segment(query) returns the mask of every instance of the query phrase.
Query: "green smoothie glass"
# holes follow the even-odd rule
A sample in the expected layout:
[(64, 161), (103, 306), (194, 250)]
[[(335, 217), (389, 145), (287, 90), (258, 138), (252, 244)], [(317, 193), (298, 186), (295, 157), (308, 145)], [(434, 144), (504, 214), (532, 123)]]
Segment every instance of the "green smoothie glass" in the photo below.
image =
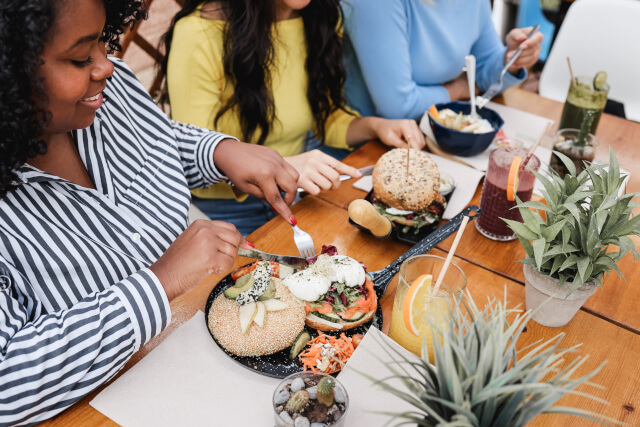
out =
[(595, 135), (597, 126), (606, 103), (609, 90), (609, 86), (606, 82), (606, 73), (598, 72), (595, 78), (587, 77), (583, 76), (575, 78), (571, 82), (563, 110), (558, 129), (581, 129), (588, 126), (588, 133)]

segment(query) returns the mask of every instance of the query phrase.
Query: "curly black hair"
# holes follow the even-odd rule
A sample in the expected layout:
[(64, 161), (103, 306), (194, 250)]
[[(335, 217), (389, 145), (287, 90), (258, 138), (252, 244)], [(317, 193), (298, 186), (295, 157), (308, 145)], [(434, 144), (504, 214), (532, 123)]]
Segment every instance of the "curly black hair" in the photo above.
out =
[[(257, 130), (261, 131), (257, 144), (263, 144), (271, 131), (275, 116), (272, 96), (270, 68), (273, 58), (272, 26), (276, 21), (276, 0), (216, 0), (226, 17), (227, 25), (224, 41), (224, 71), (229, 80), (234, 82), (234, 94), (232, 99), (227, 99), (214, 120), (214, 127), (225, 113), (238, 110), (244, 139), (248, 141)], [(311, 107), (317, 131), (316, 137), (324, 143), (325, 135), (325, 124), (331, 113), (337, 109), (350, 113), (345, 107), (343, 88), (345, 80), (345, 71), (342, 59), (343, 47), (339, 31), (343, 16), (340, 0), (314, 0), (299, 12), (303, 20), (307, 49), (306, 67), (308, 78), (307, 98)], [(180, 19), (193, 13), (204, 0), (186, 0), (181, 11), (176, 15), (163, 41), (167, 53), (161, 63), (161, 69), (166, 75), (170, 49), (175, 25)], [(167, 88), (165, 83), (162, 100), (169, 100)]]
[[(1, 0), (0, 5), (0, 199), (15, 185), (16, 177), (15, 170), (22, 166), (30, 157), (46, 153), (46, 144), (40, 139), (48, 125), (51, 115), (47, 108), (48, 99), (44, 89), (43, 81), (38, 75), (39, 67), (43, 64), (41, 58), (46, 40), (54, 26), (57, 14), (62, 10), (65, 0)], [(106, 12), (106, 22), (102, 36), (109, 53), (120, 50), (120, 35), (129, 27), (133, 27), (138, 20), (146, 18), (146, 9), (144, 0), (104, 0)]]

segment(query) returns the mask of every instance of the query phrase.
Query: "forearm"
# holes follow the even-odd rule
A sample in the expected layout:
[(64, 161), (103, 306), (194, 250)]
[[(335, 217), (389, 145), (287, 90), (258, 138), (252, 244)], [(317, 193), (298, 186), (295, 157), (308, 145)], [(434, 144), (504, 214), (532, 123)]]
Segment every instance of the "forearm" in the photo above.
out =
[(361, 117), (353, 120), (347, 130), (347, 134), (346, 139), (347, 145), (351, 147), (370, 140), (378, 138), (378, 132), (377, 130), (385, 119), (374, 117)]
[(125, 364), (134, 352), (164, 328), (170, 321), (169, 306), (161, 288), (149, 271), (145, 270), (135, 274), (103, 291), (77, 303), (69, 309), (39, 316), (33, 321), (28, 321), (28, 310), (16, 300), (0, 292), (0, 394), (0, 425), (29, 424), (37, 423), (52, 417), (112, 378)]

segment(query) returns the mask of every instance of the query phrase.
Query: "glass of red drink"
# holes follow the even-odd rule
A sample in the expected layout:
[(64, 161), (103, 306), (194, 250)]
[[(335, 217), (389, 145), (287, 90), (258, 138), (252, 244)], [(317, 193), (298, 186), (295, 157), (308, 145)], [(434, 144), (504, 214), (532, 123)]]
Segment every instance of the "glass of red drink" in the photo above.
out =
[[(507, 187), (511, 165), (515, 157), (519, 157), (524, 160), (528, 154), (525, 149), (517, 147), (499, 147), (491, 153), (480, 200), (481, 215), (476, 219), (475, 224), (478, 231), (486, 237), (500, 241), (508, 241), (517, 238), (513, 232), (501, 218), (509, 219), (522, 222), (522, 218), (518, 209), (513, 209), (516, 204), (516, 200), (510, 201), (507, 192)], [(519, 182), (516, 192), (517, 197), (523, 201), (531, 200), (535, 180), (535, 176), (528, 168), (538, 171), (541, 162), (534, 154), (524, 168), (520, 166), (519, 173)]]

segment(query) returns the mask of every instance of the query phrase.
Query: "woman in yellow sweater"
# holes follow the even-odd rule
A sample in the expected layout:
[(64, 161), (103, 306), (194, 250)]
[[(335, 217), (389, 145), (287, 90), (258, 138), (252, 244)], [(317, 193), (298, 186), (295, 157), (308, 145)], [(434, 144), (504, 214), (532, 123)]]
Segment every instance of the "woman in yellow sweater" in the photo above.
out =
[[(339, 0), (221, 0), (215, 1), (187, 0), (182, 10), (178, 13), (165, 37), (167, 52), (163, 67), (167, 75), (167, 86), (172, 116), (176, 120), (242, 137), (247, 142), (265, 145), (275, 149), (301, 174), (298, 185), (312, 194), (339, 187), (339, 173), (359, 177), (358, 171), (317, 150), (303, 152), (305, 140), (311, 130), (318, 140), (331, 147), (348, 148), (376, 137), (389, 146), (405, 147), (408, 141), (414, 149), (424, 147), (424, 139), (416, 123), (409, 120), (389, 120), (373, 117), (359, 117), (346, 108), (342, 89), (345, 77), (340, 36), (342, 13)], [(194, 203), (211, 218), (233, 222), (243, 234), (248, 234), (275, 215), (267, 203), (251, 197), (243, 199), (228, 184), (218, 184), (207, 189), (194, 192)]]

